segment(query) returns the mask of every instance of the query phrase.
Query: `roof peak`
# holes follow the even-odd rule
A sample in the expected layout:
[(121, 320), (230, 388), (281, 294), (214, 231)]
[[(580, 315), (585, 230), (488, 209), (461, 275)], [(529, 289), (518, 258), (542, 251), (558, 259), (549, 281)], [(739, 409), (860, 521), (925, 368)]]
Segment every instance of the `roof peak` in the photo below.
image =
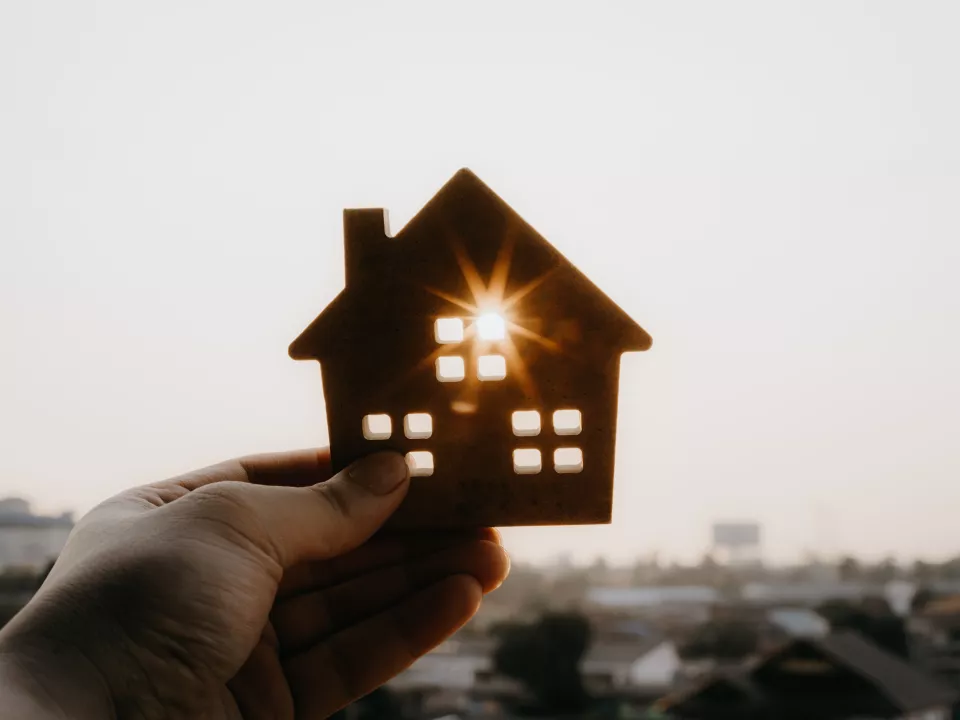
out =
[[(650, 336), (620, 307), (469, 168), (464, 167), (456, 171), (388, 243), (383, 209), (344, 210), (345, 227), (344, 238), (347, 281), (345, 289), (338, 296), (290, 346), (290, 355), (296, 359), (319, 358), (320, 348), (329, 342), (328, 327), (336, 324), (331, 318), (347, 312), (358, 292), (363, 292), (364, 277), (395, 270), (395, 258), (389, 253), (397, 253), (407, 239), (417, 239), (408, 252), (421, 253), (413, 260), (426, 267), (430, 261), (430, 251), (423, 249), (447, 231), (443, 223), (458, 224), (456, 230), (468, 236), (502, 226), (510, 229), (512, 245), (514, 233), (530, 248), (536, 248), (537, 262), (547, 268), (530, 287), (537, 287), (548, 277), (565, 282), (570, 289), (564, 297), (571, 303), (580, 302), (581, 312), (592, 312), (601, 327), (596, 332), (610, 338), (618, 356), (623, 352), (647, 350), (651, 344)], [(482, 260), (471, 256), (469, 261), (486, 274), (497, 261), (492, 243), (477, 243), (473, 250), (481, 249)], [(528, 253), (528, 266), (535, 264)], [(458, 237), (459, 242), (470, 244)]]

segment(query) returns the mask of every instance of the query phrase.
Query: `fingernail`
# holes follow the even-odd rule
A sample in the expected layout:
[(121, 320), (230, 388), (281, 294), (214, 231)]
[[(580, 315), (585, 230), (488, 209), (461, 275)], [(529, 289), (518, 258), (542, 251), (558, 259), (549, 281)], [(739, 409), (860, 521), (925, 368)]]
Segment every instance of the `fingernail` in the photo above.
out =
[(402, 456), (396, 453), (386, 452), (381, 452), (366, 457), (351, 465), (347, 474), (349, 480), (365, 488), (375, 494), (382, 495), (389, 494), (397, 488), (407, 479), (408, 473), (407, 465)]

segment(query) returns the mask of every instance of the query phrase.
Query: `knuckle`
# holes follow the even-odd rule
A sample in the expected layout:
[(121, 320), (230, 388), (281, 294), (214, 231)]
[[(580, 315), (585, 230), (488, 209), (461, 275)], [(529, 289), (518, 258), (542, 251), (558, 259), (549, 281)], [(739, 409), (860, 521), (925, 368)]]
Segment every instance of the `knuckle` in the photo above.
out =
[(226, 482), (221, 482), (202, 487), (190, 493), (187, 497), (198, 514), (209, 519), (236, 522), (246, 520), (255, 515), (255, 511), (246, 495), (238, 490), (240, 483)]
[(202, 533), (210, 542), (215, 538), (236, 548), (263, 553), (275, 560), (282, 556), (251, 494), (244, 491), (246, 483), (229, 481), (211, 484), (190, 492), (182, 502), (191, 519), (198, 522), (195, 530), (184, 531), (189, 535)]

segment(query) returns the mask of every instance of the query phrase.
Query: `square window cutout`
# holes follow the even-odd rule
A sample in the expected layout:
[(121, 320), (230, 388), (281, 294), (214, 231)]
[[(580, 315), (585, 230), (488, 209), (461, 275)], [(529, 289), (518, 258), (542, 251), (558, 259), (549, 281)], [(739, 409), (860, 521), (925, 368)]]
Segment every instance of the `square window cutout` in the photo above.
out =
[(582, 427), (582, 419), (580, 411), (576, 409), (564, 409), (553, 412), (553, 424), (556, 435), (575, 435), (580, 434)]
[(455, 382), (462, 381), (465, 376), (465, 364), (463, 358), (458, 356), (442, 356), (437, 358), (436, 365), (436, 373), (437, 379), (441, 382)]
[(540, 413), (534, 409), (527, 411), (517, 411), (513, 412), (511, 418), (513, 434), (518, 437), (531, 436), (535, 436), (539, 434), (541, 429), (541, 422)]
[(557, 448), (554, 453), (554, 463), (556, 472), (561, 473), (580, 473), (583, 469), (583, 455), (581, 449), (576, 447), (566, 447), (564, 448)]
[(390, 416), (386, 414), (370, 414), (363, 417), (362, 428), (364, 437), (369, 440), (381, 440), (390, 439), (392, 432), (392, 424)]
[(404, 435), (409, 439), (424, 439), (432, 437), (432, 416), (428, 413), (410, 413), (405, 416), (404, 421)]
[(503, 379), (506, 375), (506, 361), (504, 355), (481, 355), (478, 360), (478, 378), (482, 381), (494, 381)]
[(406, 460), (410, 473), (411, 477), (426, 476), (432, 475), (434, 471), (434, 463), (433, 454), (428, 451), (413, 451), (406, 454)]
[(520, 474), (536, 474), (540, 472), (542, 468), (541, 453), (539, 449), (531, 448), (518, 448), (513, 451), (513, 460), (515, 473)]
[(458, 318), (438, 318), (435, 322), (435, 338), (438, 343), (443, 344), (459, 343), (463, 341), (464, 337), (464, 324), (462, 319)]

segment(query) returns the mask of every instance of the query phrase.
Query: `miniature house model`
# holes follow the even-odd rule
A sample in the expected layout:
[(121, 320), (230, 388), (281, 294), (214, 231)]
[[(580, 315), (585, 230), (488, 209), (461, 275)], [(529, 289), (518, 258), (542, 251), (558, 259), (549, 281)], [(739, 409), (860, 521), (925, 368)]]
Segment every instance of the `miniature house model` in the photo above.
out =
[(460, 170), (397, 235), (389, 235), (384, 209), (344, 210), (346, 287), (289, 348), (294, 359), (315, 359), (321, 362), (333, 464), (335, 471), (374, 451), (388, 449), (405, 453), (412, 475), (409, 493), (390, 523), (396, 527), (449, 527), (605, 523), (611, 516), (620, 354), (648, 349), (652, 338), (469, 170)]

